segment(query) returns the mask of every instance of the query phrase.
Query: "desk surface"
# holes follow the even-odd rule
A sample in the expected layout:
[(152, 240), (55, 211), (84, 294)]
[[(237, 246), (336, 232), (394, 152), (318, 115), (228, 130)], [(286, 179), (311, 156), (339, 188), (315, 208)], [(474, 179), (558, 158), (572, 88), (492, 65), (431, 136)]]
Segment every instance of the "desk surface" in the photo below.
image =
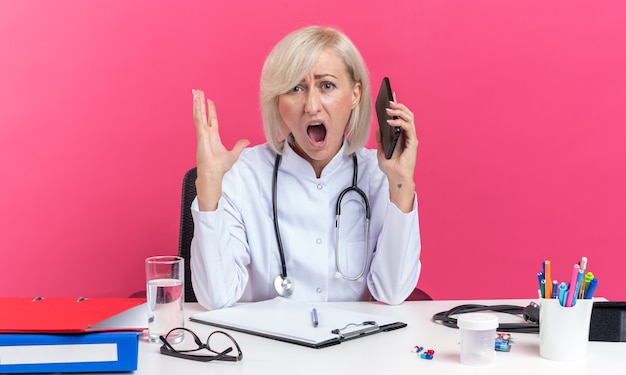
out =
[[(511, 352), (496, 352), (496, 358), (493, 364), (486, 366), (468, 366), (460, 363), (459, 331), (433, 322), (431, 318), (434, 314), (462, 304), (473, 303), (488, 305), (507, 304), (526, 306), (531, 300), (511, 300), (459, 301), (423, 301), (407, 302), (398, 306), (389, 306), (372, 302), (345, 302), (328, 304), (334, 307), (394, 317), (409, 324), (406, 328), (361, 338), (323, 349), (313, 349), (237, 332), (229, 331), (240, 344), (245, 358), (239, 362), (213, 362), (205, 363), (186, 360), (160, 355), (158, 344), (151, 344), (142, 339), (140, 343), (138, 370), (134, 373), (139, 375), (178, 374), (324, 374), (410, 374), (431, 373), (470, 374), (533, 374), (538, 372), (556, 374), (597, 374), (623, 371), (626, 367), (626, 343), (589, 342), (589, 354), (586, 359), (570, 362), (550, 361), (539, 356), (539, 334), (514, 333)], [(186, 321), (186, 325), (204, 340), (215, 327)], [(410, 351), (416, 344), (436, 351), (433, 361), (422, 359)], [(187, 317), (204, 310), (197, 303), (186, 303), (185, 312)], [(518, 322), (517, 316), (498, 314), (503, 322)]]

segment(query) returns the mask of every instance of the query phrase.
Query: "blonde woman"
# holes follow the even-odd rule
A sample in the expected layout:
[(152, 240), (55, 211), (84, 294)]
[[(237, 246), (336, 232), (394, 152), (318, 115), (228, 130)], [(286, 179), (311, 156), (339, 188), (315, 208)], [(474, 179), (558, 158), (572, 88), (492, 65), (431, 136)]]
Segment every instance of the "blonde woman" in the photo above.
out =
[(313, 26), (293, 31), (277, 44), (266, 59), (262, 72), (260, 94), (266, 143), (248, 148), (248, 140), (239, 140), (230, 152), (221, 144), (215, 105), (199, 90), (194, 90), (194, 119), (197, 137), (197, 197), (192, 206), (195, 230), (191, 248), (192, 284), (199, 302), (207, 309), (227, 307), (239, 301), (257, 301), (273, 298), (278, 295), (303, 301), (351, 301), (376, 299), (389, 304), (399, 304), (414, 290), (420, 274), (420, 238), (415, 187), (413, 179), (418, 142), (412, 113), (404, 104), (389, 102), (388, 114), (398, 117), (389, 124), (402, 128), (403, 147), (397, 147), (391, 159), (386, 160), (378, 134), (376, 151), (363, 148), (369, 136), (372, 109), (370, 86), (366, 66), (358, 50), (346, 35), (336, 29)]

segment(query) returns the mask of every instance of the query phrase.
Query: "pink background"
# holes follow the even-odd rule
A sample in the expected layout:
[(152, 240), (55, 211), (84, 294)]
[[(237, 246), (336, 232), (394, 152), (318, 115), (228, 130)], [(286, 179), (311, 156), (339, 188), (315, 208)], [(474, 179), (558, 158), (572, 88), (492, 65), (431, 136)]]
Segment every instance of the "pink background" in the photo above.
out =
[(0, 281), (0, 296), (125, 296), (144, 289), (144, 257), (177, 252), (181, 177), (195, 162), (195, 137), (191, 113), (191, 88), (202, 88), (217, 104), (223, 139), (229, 148), (241, 136), (257, 143), (263, 142), (258, 101), (258, 82), (262, 62), (272, 46), (289, 31), (310, 24), (335, 25), (346, 32), (363, 53), (375, 88), (384, 74), (389, 76), (399, 99), (415, 112), (420, 146), (415, 177), (420, 203), (423, 272), (419, 285), (438, 299), (535, 297), (541, 260), (551, 259), (556, 279), (568, 278), (571, 266), (585, 255), (600, 282), (598, 294), (614, 300), (626, 300), (623, 269), (626, 262), (626, 145), (626, 4), (622, 1), (538, 1), (460, 0), (375, 2), (324, 0), (306, 3), (290, 1), (136, 1), (26, 0), (0, 2)]

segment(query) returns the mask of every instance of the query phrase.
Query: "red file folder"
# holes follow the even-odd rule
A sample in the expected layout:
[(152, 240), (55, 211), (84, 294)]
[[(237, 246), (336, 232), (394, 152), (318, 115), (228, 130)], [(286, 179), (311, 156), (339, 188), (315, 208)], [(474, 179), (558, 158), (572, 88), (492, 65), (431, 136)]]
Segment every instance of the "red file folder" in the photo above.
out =
[(147, 328), (147, 315), (145, 326), (137, 327), (98, 327), (97, 325), (117, 315), (145, 303), (145, 299), (136, 298), (24, 298), (0, 297), (0, 333), (70, 333), (129, 330), (142, 330)]

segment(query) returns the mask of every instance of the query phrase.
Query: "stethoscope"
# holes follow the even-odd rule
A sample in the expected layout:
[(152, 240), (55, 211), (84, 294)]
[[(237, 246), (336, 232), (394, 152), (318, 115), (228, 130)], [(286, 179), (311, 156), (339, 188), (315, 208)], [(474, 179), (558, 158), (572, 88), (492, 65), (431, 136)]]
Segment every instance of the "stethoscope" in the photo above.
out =
[[(370, 210), (369, 200), (364, 192), (357, 186), (358, 172), (358, 163), (356, 154), (353, 154), (353, 174), (352, 185), (343, 190), (339, 195), (336, 204), (335, 241), (335, 252), (336, 274), (337, 276), (350, 281), (357, 281), (363, 276), (366, 270), (367, 256), (369, 245), (369, 232)], [(342, 270), (340, 265), (338, 252), (339, 246), (339, 232), (341, 209), (341, 203), (344, 195), (352, 191), (358, 193), (361, 197), (365, 205), (365, 243), (361, 271), (355, 276), (346, 275)], [(272, 198), (273, 218), (275, 234), (281, 263), (281, 274), (276, 277), (274, 281), (274, 286), (278, 295), (286, 297), (292, 295), (294, 288), (294, 282), (288, 277), (285, 256), (278, 223), (277, 212), (277, 180), (279, 167), (282, 157), (280, 154), (276, 156), (273, 173), (272, 190)]]

